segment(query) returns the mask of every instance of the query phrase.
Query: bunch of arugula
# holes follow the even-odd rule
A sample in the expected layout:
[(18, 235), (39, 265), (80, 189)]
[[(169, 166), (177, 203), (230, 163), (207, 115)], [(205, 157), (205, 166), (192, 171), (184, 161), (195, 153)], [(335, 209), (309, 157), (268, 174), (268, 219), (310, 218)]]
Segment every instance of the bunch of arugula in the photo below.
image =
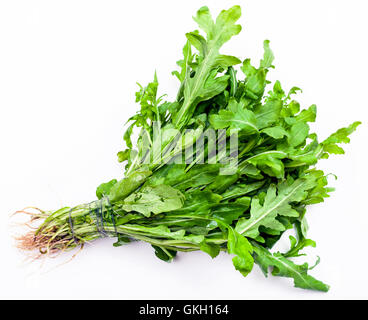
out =
[[(328, 286), (309, 275), (309, 264), (296, 265), (290, 258), (301, 256), (301, 250), (307, 246), (315, 246), (315, 242), (307, 238), (306, 206), (324, 201), (332, 189), (327, 186), (327, 175), (314, 167), (318, 160), (328, 158), (330, 154), (344, 154), (340, 144), (349, 142), (349, 136), (360, 123), (356, 122), (339, 130), (322, 142), (318, 142), (316, 134), (310, 132), (309, 123), (316, 120), (316, 105), (301, 110), (300, 105), (293, 97), (301, 89), (294, 87), (286, 94), (277, 80), (271, 91), (265, 92), (268, 71), (273, 67), (274, 56), (269, 46), (269, 41), (264, 41), (264, 55), (257, 68), (247, 59), (242, 62), (237, 57), (220, 54), (220, 47), (241, 31), (241, 26), (236, 23), (242, 13), (239, 5), (221, 12), (214, 22), (207, 7), (200, 8), (194, 19), (207, 36), (197, 31), (186, 33), (187, 41), (183, 49), (183, 59), (177, 62), (181, 70), (172, 73), (181, 81), (176, 101), (170, 102), (158, 96), (158, 83), (156, 74), (153, 81), (135, 93), (140, 109), (129, 121), (129, 125), (124, 135), (127, 149), (118, 153), (119, 162), (127, 161), (124, 179), (101, 184), (97, 189), (98, 201), (72, 208), (66, 207), (53, 212), (40, 212), (36, 218), (46, 219), (32, 236), (31, 245), (27, 237), (21, 239), (23, 248), (38, 249), (44, 254), (72, 248), (105, 235), (117, 236), (118, 240), (114, 245), (119, 246), (135, 239), (151, 243), (157, 257), (165, 261), (171, 261), (178, 251), (202, 250), (214, 258), (223, 250), (232, 255), (234, 267), (245, 276), (252, 270), (254, 262), (259, 265), (266, 276), (270, 267), (273, 275), (292, 278), (296, 287), (327, 291)], [(209, 129), (222, 130), (223, 136), (214, 139), (225, 141), (223, 152), (214, 156), (208, 150), (209, 140), (202, 135)], [(285, 231), (294, 228), (297, 237), (290, 236), (291, 248), (287, 253), (271, 253), (270, 249), (278, 241)], [(238, 167), (232, 161), (223, 161), (229, 154), (229, 140), (235, 133), (238, 139)], [(192, 148), (201, 138), (204, 151), (200, 154)], [(183, 150), (192, 150), (190, 161), (182, 161)], [(132, 136), (136, 128), (141, 131), (138, 140), (133, 145)], [(239, 64), (244, 77), (239, 77), (234, 67)], [(216, 157), (215, 163), (208, 161)], [(178, 131), (182, 134), (178, 140)]]

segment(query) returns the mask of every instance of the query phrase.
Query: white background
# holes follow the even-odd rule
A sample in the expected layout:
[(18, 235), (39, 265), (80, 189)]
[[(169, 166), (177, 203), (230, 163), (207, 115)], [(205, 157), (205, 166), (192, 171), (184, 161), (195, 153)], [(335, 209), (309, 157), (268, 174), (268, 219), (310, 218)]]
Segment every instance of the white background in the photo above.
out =
[[(0, 298), (27, 298), (198, 299), (237, 299), (280, 298), (303, 299), (368, 298), (366, 266), (368, 262), (366, 245), (368, 222), (366, 206), (367, 194), (367, 88), (368, 24), (366, 16), (368, 9), (367, 1), (276, 1), (272, 0), (234, 1), (153, 1), (149, 0), (121, 1), (32, 1), (2, 0), (0, 4), (0, 137), (1, 144), (0, 189)], [(213, 260), (204, 253), (179, 254), (177, 261), (167, 264), (157, 259), (149, 245), (138, 243), (118, 248), (112, 247), (112, 239), (101, 240), (83, 250), (73, 261), (54, 268), (69, 259), (67, 255), (44, 263), (23, 263), (24, 255), (15, 248), (11, 236), (14, 232), (8, 214), (29, 205), (50, 209), (87, 202), (95, 198), (95, 186), (114, 177), (121, 178), (123, 173), (116, 159), (116, 152), (122, 148), (123, 123), (138, 109), (133, 100), (137, 81), (146, 84), (157, 69), (162, 93), (174, 97), (179, 83), (171, 74), (185, 41), (184, 33), (197, 27), (190, 17), (205, 3), (215, 13), (234, 4), (241, 4), (243, 11), (241, 22), (244, 30), (224, 48), (224, 52), (258, 61), (261, 57), (263, 39), (270, 39), (275, 58), (276, 69), (269, 74), (272, 80), (280, 79), (286, 90), (295, 84), (305, 90), (299, 99), (306, 107), (315, 102), (318, 107), (318, 120), (314, 127), (322, 139), (333, 131), (356, 120), (365, 122), (353, 136), (345, 156), (335, 157), (321, 163), (320, 167), (338, 175), (339, 179), (330, 183), (338, 189), (326, 203), (309, 208), (310, 237), (317, 241), (317, 248), (309, 250), (312, 260), (319, 254), (322, 263), (311, 273), (331, 285), (330, 293), (311, 292), (293, 288), (291, 280), (282, 278), (264, 278), (257, 266), (246, 279), (233, 269), (230, 255), (224, 254)], [(288, 241), (285, 236), (280, 247), (286, 250)]]

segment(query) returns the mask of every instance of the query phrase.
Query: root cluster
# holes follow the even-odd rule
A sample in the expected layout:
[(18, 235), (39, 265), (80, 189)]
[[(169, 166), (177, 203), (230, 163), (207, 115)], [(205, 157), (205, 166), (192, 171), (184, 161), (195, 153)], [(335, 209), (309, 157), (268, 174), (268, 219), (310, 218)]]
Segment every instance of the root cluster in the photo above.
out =
[(45, 212), (39, 209), (31, 207), (37, 211), (35, 212), (29, 211), (28, 208), (15, 212), (15, 214), (24, 214), (30, 216), (29, 221), (18, 224), (25, 227), (30, 231), (22, 235), (15, 237), (16, 243), (16, 247), (23, 251), (29, 252), (32, 257), (36, 259), (46, 255), (47, 256), (55, 256), (71, 248), (70, 247), (71, 240), (69, 236), (63, 237), (60, 236), (56, 237), (54, 235), (57, 231), (55, 227), (50, 229), (39, 228), (34, 226), (35, 221), (41, 222), (48, 216)]

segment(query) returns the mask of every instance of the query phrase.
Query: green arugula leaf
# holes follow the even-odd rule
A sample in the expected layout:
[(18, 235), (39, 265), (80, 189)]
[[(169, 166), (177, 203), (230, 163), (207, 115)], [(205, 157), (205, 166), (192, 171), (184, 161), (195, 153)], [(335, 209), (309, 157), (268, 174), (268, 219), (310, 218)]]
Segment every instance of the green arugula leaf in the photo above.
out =
[(260, 66), (258, 70), (250, 64), (250, 59), (245, 59), (241, 68), (241, 69), (246, 76), (245, 85), (245, 95), (251, 99), (258, 100), (262, 97), (267, 83), (266, 76), (269, 68), (273, 67), (272, 63), (274, 59), (274, 56), (269, 46), (269, 40), (264, 40), (264, 54), (263, 58), (260, 62)]
[(143, 184), (146, 180), (152, 173), (151, 171), (136, 171), (127, 177), (119, 181), (112, 186), (108, 195), (111, 202), (116, 202), (124, 199), (125, 198), (138, 188), (139, 186)]
[(276, 123), (279, 119), (280, 114), (283, 104), (281, 100), (275, 100), (271, 99), (273, 100), (269, 100), (263, 105), (259, 105), (255, 108), (254, 112), (256, 117), (257, 125), (258, 128), (261, 129), (268, 127)]
[(316, 105), (312, 105), (307, 109), (301, 111), (296, 117), (296, 121), (305, 122), (315, 122), (316, 118), (317, 109)]
[(256, 118), (253, 112), (249, 110), (245, 109), (245, 104), (244, 100), (239, 103), (233, 98), (231, 98), (227, 109), (221, 110), (218, 115), (210, 115), (210, 122), (214, 129), (221, 129), (228, 128), (240, 130), (242, 131), (242, 134), (246, 134), (251, 135), (259, 132), (256, 123)]
[(117, 182), (117, 180), (116, 179), (112, 179), (112, 180), (106, 183), (103, 183), (98, 186), (96, 190), (96, 195), (98, 199), (100, 199), (109, 194), (111, 189)]
[(177, 253), (177, 251), (166, 249), (166, 248), (154, 245), (152, 245), (155, 251), (155, 255), (160, 259), (166, 262), (171, 262), (175, 257)]
[(287, 157), (286, 153), (282, 151), (268, 151), (261, 153), (257, 154), (245, 160), (270, 176), (281, 178), (284, 176), (284, 163), (281, 161)]
[[(205, 216), (208, 215), (212, 206), (220, 202), (222, 198), (221, 196), (209, 191), (202, 191), (197, 189), (192, 192), (186, 194), (186, 198), (183, 207), (175, 211), (171, 214), (176, 215), (201, 215)], [(171, 216), (169, 212), (167, 216)]]
[(213, 258), (214, 258), (218, 256), (220, 252), (220, 246), (210, 243), (209, 243), (204, 240), (200, 245), (200, 250), (208, 254)]
[(122, 208), (128, 212), (135, 211), (140, 213), (147, 217), (148, 217), (152, 214), (150, 213), (157, 214), (164, 212), (167, 212), (179, 209), (183, 206), (184, 201), (185, 197), (180, 191), (169, 186), (163, 185), (157, 185), (159, 186), (152, 187), (148, 186), (142, 189), (131, 194), (127, 197), (124, 200)]
[(276, 127), (271, 127), (263, 129), (261, 132), (264, 133), (269, 136), (275, 139), (281, 139), (286, 136), (289, 136), (289, 134), (283, 127), (279, 126), (274, 126)]
[(314, 278), (307, 273), (309, 269), (307, 262), (302, 265), (297, 265), (283, 256), (281, 253), (276, 253), (272, 254), (266, 249), (258, 245), (253, 246), (254, 253), (254, 257), (255, 261), (261, 268), (266, 277), (268, 274), (268, 270), (271, 266), (273, 268), (272, 275), (277, 276), (292, 278), (294, 282), (295, 287), (306, 289), (316, 290), (326, 292), (329, 290), (329, 286), (318, 280)]
[(114, 243), (113, 244), (114, 247), (119, 247), (127, 244), (131, 242), (131, 240), (127, 237), (124, 235), (118, 234), (117, 239), (118, 240)]
[(322, 143), (324, 154), (323, 152), (322, 158), (328, 159), (329, 155), (330, 154), (342, 154), (346, 153), (344, 151), (338, 144), (345, 143), (345, 144), (350, 142), (350, 140), (349, 135), (355, 131), (357, 127), (362, 123), (360, 122), (355, 122), (349, 126), (345, 128), (341, 128), (331, 135), (325, 140)]
[(200, 186), (204, 186), (213, 182), (218, 175), (219, 171), (219, 164), (205, 164), (203, 165), (196, 165), (192, 167), (190, 171), (184, 173), (180, 176), (176, 176), (176, 179), (172, 186), (180, 190), (184, 190), (188, 188), (195, 188)]
[(290, 217), (298, 217), (299, 213), (289, 204), (292, 202), (304, 200), (308, 195), (307, 191), (312, 187), (309, 179), (298, 179), (291, 183), (287, 181), (281, 182), (278, 186), (272, 185), (268, 188), (266, 196), (263, 205), (261, 205), (259, 199), (253, 198), (251, 206), (250, 217), (249, 219), (244, 218), (240, 218), (236, 226), (236, 231), (245, 236), (255, 239), (260, 234), (259, 227), (262, 226), (278, 231), (284, 231), (285, 229), (284, 225), (276, 219), (278, 215)]
[(247, 276), (251, 271), (253, 267), (254, 261), (252, 255), (253, 251), (253, 247), (246, 238), (230, 227), (228, 231), (228, 253), (236, 255), (232, 260), (236, 270), (238, 270), (243, 276)]
[(269, 45), (270, 41), (269, 40), (265, 40), (263, 44), (264, 46), (264, 54), (263, 58), (260, 63), (260, 68), (264, 68), (266, 69), (275, 67), (272, 64), (275, 58), (273, 53)]
[(295, 147), (304, 143), (309, 133), (309, 127), (307, 123), (299, 121), (292, 125), (288, 135), (288, 140), (289, 144), (291, 147)]
[(309, 246), (312, 247), (316, 247), (316, 242), (310, 239), (305, 238), (302, 234), (300, 234), (300, 238), (298, 240), (294, 237), (293, 236), (289, 236), (290, 241), (291, 245), (290, 250), (285, 253), (282, 255), (286, 258), (303, 256), (306, 254), (301, 254), (300, 251)]
[(130, 149), (126, 149), (126, 150), (118, 152), (117, 157), (118, 155), (118, 160), (119, 162), (123, 162), (129, 159), (131, 151)]
[(238, 219), (249, 207), (249, 203), (233, 202), (235, 203), (223, 203), (217, 204), (211, 207), (211, 216), (229, 225), (231, 225), (233, 221)]
[(322, 170), (318, 170), (314, 169), (307, 172), (309, 176), (314, 178), (315, 180), (315, 186), (311, 189), (308, 191), (308, 195), (306, 199), (301, 202), (305, 205), (317, 204), (318, 203), (324, 202), (324, 199), (330, 197), (329, 193), (335, 190), (333, 189), (335, 188), (328, 187), (328, 182), (327, 177)]
[(260, 188), (264, 185), (265, 181), (260, 181), (258, 182), (251, 183), (245, 184), (238, 184), (231, 187), (225, 192), (222, 194), (223, 200), (228, 200), (233, 198), (237, 198), (248, 194)]
[(193, 61), (193, 56), (190, 43), (188, 39), (183, 49), (183, 53), (184, 59), (177, 62), (178, 66), (181, 68), (181, 72), (175, 71), (172, 74), (176, 76), (182, 84), (189, 75), (190, 67)]
[(233, 58), (230, 59), (220, 55), (219, 50), (231, 37), (238, 34), (241, 30), (241, 26), (235, 24), (241, 14), (241, 10), (239, 6), (235, 6), (227, 10), (222, 11), (214, 23), (207, 7), (202, 7), (197, 13), (194, 19), (198, 24), (201, 29), (205, 31), (207, 35), (207, 39), (205, 39), (197, 33), (188, 33), (187, 37), (189, 41), (199, 52), (199, 59), (201, 62), (196, 69), (193, 77), (187, 77), (183, 91), (183, 103), (178, 112), (174, 118), (174, 122), (177, 128), (183, 128), (190, 118), (199, 102), (207, 100), (215, 96), (225, 90), (227, 86), (229, 77), (228, 75), (216, 77), (219, 68), (229, 67), (239, 62)]

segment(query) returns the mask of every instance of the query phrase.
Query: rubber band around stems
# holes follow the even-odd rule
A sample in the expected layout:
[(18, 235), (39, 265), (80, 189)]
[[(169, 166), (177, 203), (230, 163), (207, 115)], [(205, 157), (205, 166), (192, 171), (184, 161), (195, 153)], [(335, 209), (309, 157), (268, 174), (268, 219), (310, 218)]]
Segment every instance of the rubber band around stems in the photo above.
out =
[(100, 230), (103, 236), (106, 237), (108, 236), (105, 229), (104, 230), (104, 225), (103, 210), (104, 206), (103, 205), (103, 199), (101, 199), (100, 202), (100, 206), (96, 208), (96, 209), (99, 214), (98, 216), (99, 216), (101, 228)]
[(110, 215), (110, 217), (114, 227), (115, 236), (118, 237), (118, 235), (114, 213), (115, 213), (109, 200), (108, 197), (105, 197), (100, 200), (94, 201), (95, 208), (91, 208), (91, 204), (88, 204), (89, 208), (89, 213), (91, 216), (93, 211), (94, 212), (96, 225), (97, 232), (99, 233), (101, 237), (108, 237), (108, 233), (104, 228), (104, 219), (103, 214), (104, 204), (104, 200), (106, 200)]
[[(97, 231), (100, 235), (101, 236), (106, 237), (106, 235), (101, 229), (99, 225), (99, 213), (98, 215), (99, 210), (97, 205), (96, 204), (95, 208), (91, 208), (91, 204), (90, 203), (88, 204), (89, 210), (89, 214), (91, 217), (93, 212), (95, 217), (95, 222)], [(103, 222), (103, 219), (100, 220)], [(97, 202), (93, 202), (94, 204)]]
[(108, 197), (104, 198), (107, 200), (108, 205), (112, 212), (111, 214), (110, 212), (110, 216), (114, 227), (115, 235), (117, 237), (118, 237), (117, 226), (116, 227), (115, 216), (115, 212), (112, 206)]
[[(92, 215), (92, 212), (94, 212), (97, 232), (103, 237), (108, 237), (108, 234), (104, 228), (104, 224), (103, 211), (104, 206), (103, 201), (106, 200), (107, 202), (108, 207), (110, 210), (110, 217), (112, 221), (114, 229), (115, 235), (117, 237), (118, 237), (118, 233), (114, 214), (115, 212), (112, 206), (108, 197), (105, 197), (100, 200), (99, 201), (99, 205), (97, 205), (97, 200), (92, 203), (96, 204), (95, 208), (91, 208), (91, 203), (88, 204), (89, 211), (89, 215)], [(74, 226), (72, 216), (73, 207), (69, 211), (69, 225), (72, 235), (73, 239), (75, 243), (79, 243), (78, 239), (75, 235)]]

